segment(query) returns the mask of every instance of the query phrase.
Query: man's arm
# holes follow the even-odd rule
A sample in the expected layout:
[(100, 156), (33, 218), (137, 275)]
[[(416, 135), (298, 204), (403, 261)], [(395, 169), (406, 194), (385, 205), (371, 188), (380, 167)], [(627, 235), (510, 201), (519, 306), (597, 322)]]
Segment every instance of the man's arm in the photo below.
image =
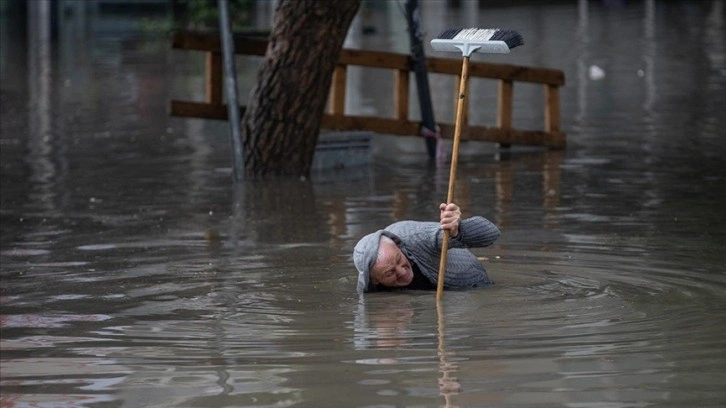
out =
[[(483, 247), (491, 245), (497, 240), (500, 235), (500, 231), (495, 225), (485, 218), (479, 216), (461, 220), (461, 212), (459, 206), (454, 203), (442, 203), (440, 206), (440, 221), (441, 229), (445, 231), (449, 231), (450, 237), (449, 245), (453, 247)], [(441, 237), (437, 240), (440, 244)]]
[(500, 230), (492, 222), (485, 218), (480, 216), (476, 216), (461, 220), (458, 230), (458, 235), (450, 240), (450, 244), (454, 247), (484, 247), (492, 245), (498, 239), (501, 234)]
[[(424, 248), (433, 255), (440, 250), (443, 233), (441, 223), (416, 221), (400, 221), (389, 226), (385, 229), (392, 232), (402, 239), (405, 244), (412, 249), (415, 247)], [(500, 231), (495, 225), (485, 218), (480, 216), (460, 220), (457, 235), (449, 239), (449, 248), (465, 248), (484, 247), (492, 245), (500, 236)]]

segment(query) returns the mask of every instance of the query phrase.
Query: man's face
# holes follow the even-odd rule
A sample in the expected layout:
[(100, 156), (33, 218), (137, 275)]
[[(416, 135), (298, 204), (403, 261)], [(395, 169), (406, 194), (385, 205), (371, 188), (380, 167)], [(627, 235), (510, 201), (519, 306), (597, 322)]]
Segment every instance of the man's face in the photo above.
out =
[(379, 245), (378, 257), (370, 272), (373, 285), (382, 285), (392, 287), (405, 286), (411, 283), (413, 277), (413, 273), (411, 265), (398, 246), (389, 242), (381, 241)]

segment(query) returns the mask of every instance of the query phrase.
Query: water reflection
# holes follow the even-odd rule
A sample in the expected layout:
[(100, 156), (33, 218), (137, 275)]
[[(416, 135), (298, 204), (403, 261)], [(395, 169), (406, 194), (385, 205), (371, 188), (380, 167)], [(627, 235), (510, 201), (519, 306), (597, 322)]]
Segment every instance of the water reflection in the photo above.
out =
[[(309, 180), (278, 180), (232, 188), (226, 123), (168, 117), (164, 107), (173, 94), (194, 92), (203, 81), (200, 61), (168, 51), (166, 42), (91, 22), (93, 15), (80, 12), (82, 2), (65, 2), (57, 40), (47, 28), (49, 1), (30, 2), (24, 21), (0, 24), (1, 201), (0, 270), (2, 406), (470, 406), (718, 406), (725, 398), (721, 382), (726, 364), (722, 343), (726, 281), (723, 271), (724, 148), (718, 140), (723, 127), (724, 41), (723, 1), (690, 2), (645, 0), (617, 5), (594, 1), (479, 9), (470, 1), (450, 10), (443, 2), (423, 2), (424, 23), (429, 33), (459, 22), (489, 21), (522, 28), (530, 42), (525, 49), (494, 61), (563, 68), (569, 81), (562, 91), (563, 124), (570, 140), (567, 151), (505, 150), (474, 143), (464, 145), (457, 175), (457, 198), (467, 215), (482, 214), (497, 222), (504, 233), (497, 245), (477, 253), (496, 284), (487, 290), (447, 293), (439, 309), (431, 293), (377, 294), (358, 299), (350, 253), (359, 236), (400, 219), (436, 219), (436, 206), (447, 195), (448, 167), (421, 162), (421, 140), (375, 136), (370, 166), (317, 171)], [(371, 36), (352, 31), (349, 45), (406, 52), (409, 47), (396, 3), (380, 2), (370, 8), (370, 21), (378, 30)], [(362, 70), (346, 104), (361, 112), (388, 112), (387, 79)], [(540, 90), (523, 88), (515, 117), (539, 125)], [(452, 83), (433, 80), (438, 117), (452, 110)], [(491, 95), (482, 83), (476, 113), (486, 122)], [(595, 64), (606, 74), (597, 80), (588, 74)], [(257, 19), (269, 23), (269, 3)], [(139, 21), (125, 14), (124, 23)], [(252, 73), (252, 61), (241, 67)]]
[(27, 70), (29, 90), (28, 119), (28, 135), (26, 148), (29, 153), (26, 157), (26, 163), (32, 173), (29, 178), (35, 190), (30, 193), (34, 197), (40, 211), (55, 209), (56, 201), (63, 200), (63, 193), (55, 190), (54, 183), (62, 184), (66, 171), (67, 165), (64, 152), (65, 144), (53, 122), (54, 94), (52, 87), (51, 37), (50, 32), (51, 10), (50, 1), (41, 1), (29, 3), (28, 12), (28, 45)]
[(440, 376), (439, 379), (439, 392), (443, 397), (445, 402), (444, 406), (447, 408), (452, 407), (459, 407), (456, 405), (452, 405), (452, 398), (459, 393), (461, 386), (455, 375), (458, 368), (458, 364), (454, 362), (449, 361), (453, 353), (447, 351), (446, 347), (444, 307), (442, 302), (437, 302), (436, 306), (437, 312), (438, 351)]
[[(363, 350), (371, 349), (396, 351), (429, 346), (431, 334), (421, 332), (413, 322), (415, 312), (413, 299), (408, 296), (378, 296), (368, 303), (363, 297), (359, 298), (355, 321), (354, 333), (356, 348)], [(436, 346), (435, 353), (438, 359), (439, 365), (438, 391), (443, 400), (445, 407), (458, 407), (452, 401), (454, 396), (458, 394), (461, 387), (456, 377), (456, 373), (458, 366), (453, 352), (447, 351), (446, 342), (446, 331), (444, 305), (440, 302), (436, 302)], [(394, 357), (385, 357), (374, 360), (361, 360), (360, 364), (387, 365), (395, 365), (403, 362)], [(388, 385), (388, 381), (367, 380), (365, 385)], [(430, 310), (421, 310), (420, 306), (417, 314), (430, 314)], [(419, 392), (425, 393), (423, 385)], [(430, 349), (433, 356), (435, 350)]]

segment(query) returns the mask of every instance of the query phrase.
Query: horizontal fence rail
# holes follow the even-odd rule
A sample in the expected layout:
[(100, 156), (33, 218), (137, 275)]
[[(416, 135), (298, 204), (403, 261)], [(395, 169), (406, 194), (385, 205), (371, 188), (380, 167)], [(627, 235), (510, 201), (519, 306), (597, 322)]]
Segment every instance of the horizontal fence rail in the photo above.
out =
[[(322, 119), (322, 128), (335, 131), (354, 130), (365, 130), (386, 134), (410, 136), (419, 134), (420, 122), (408, 118), (409, 94), (409, 77), (411, 70), (411, 60), (410, 55), (378, 51), (342, 49), (332, 79), (327, 112)], [(563, 71), (552, 69), (480, 62), (470, 62), (469, 77), (498, 80), (496, 126), (469, 125), (467, 114), (461, 130), (461, 140), (492, 142), (505, 146), (516, 144), (523, 145), (545, 146), (552, 149), (564, 149), (566, 142), (565, 133), (560, 130), (560, 107), (559, 88), (566, 83)], [(170, 100), (170, 114), (174, 116), (227, 120), (227, 109), (222, 96), (223, 75), (220, 38), (217, 34), (178, 32), (172, 35), (172, 48), (205, 52), (205, 98), (203, 102)], [(378, 117), (350, 115), (345, 113), (346, 79), (348, 66), (390, 69), (394, 74), (394, 117)], [(512, 127), (513, 89), (515, 81), (540, 84), (543, 88), (544, 125), (542, 130), (518, 130)], [(235, 54), (264, 57), (267, 47), (267, 39), (241, 36), (237, 35), (234, 40)], [(461, 74), (461, 60), (429, 57), (426, 62), (428, 72), (453, 76), (458, 79)], [(454, 127), (452, 123), (438, 122), (442, 138), (453, 138)], [(240, 106), (243, 115), (246, 106)]]

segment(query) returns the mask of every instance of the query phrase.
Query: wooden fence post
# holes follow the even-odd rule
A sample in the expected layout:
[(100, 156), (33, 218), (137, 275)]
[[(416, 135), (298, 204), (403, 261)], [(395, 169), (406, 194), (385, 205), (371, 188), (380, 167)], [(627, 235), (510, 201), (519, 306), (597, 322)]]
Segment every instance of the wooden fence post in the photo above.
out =
[[(507, 130), (508, 131), (512, 129), (513, 92), (513, 81), (509, 80), (500, 80), (498, 81), (497, 112), (497, 127), (503, 130)], [(499, 146), (503, 148), (507, 148), (511, 147), (511, 144), (507, 143), (500, 143)]]
[(205, 69), (205, 101), (210, 104), (217, 105), (222, 105), (222, 90), (223, 68), (221, 54), (217, 52), (208, 51), (210, 52), (206, 52)]
[(345, 111), (346, 87), (346, 74), (347, 66), (342, 64), (337, 64), (334, 71), (331, 86), (329, 105), (329, 113), (335, 115), (344, 115)]
[(409, 97), (409, 70), (396, 70), (395, 81), (394, 110), (396, 114), (396, 119), (404, 120), (408, 119)]
[(544, 131), (548, 133), (556, 132), (560, 132), (560, 106), (559, 89), (558, 85), (544, 84), (545, 92), (545, 106), (544, 117), (545, 121), (544, 126)]

